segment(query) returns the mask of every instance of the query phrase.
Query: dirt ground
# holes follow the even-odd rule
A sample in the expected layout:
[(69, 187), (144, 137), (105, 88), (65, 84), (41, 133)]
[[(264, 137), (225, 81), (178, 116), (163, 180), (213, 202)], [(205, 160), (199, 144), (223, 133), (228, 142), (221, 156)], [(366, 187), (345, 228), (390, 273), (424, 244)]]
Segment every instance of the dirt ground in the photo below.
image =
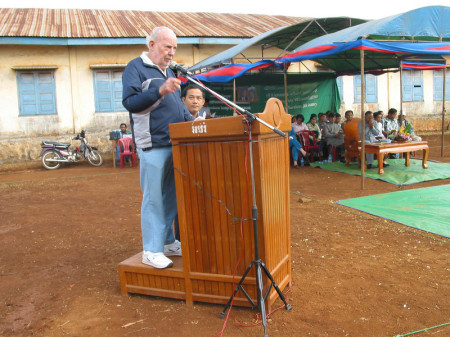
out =
[[(141, 198), (138, 169), (113, 169), (110, 157), (101, 168), (92, 167), (86, 162), (67, 166), (55, 171), (44, 170), (38, 163), (0, 166), (0, 207), (2, 220), (0, 224), (0, 336), (96, 336), (215, 336), (222, 328), (224, 320), (218, 317), (224, 306), (200, 303), (190, 307), (182, 301), (140, 295), (121, 296), (117, 264), (141, 250), (140, 223), (140, 206)], [(365, 189), (361, 189), (360, 177), (306, 167), (291, 171), (291, 206), (293, 287), (285, 292), (293, 311), (281, 309), (271, 314), (268, 323), (268, 336), (394, 336), (434, 327), (419, 336), (450, 336), (450, 325), (435, 327), (450, 322), (450, 240), (335, 204), (336, 200), (401, 190), (449, 184), (450, 179), (429, 182), (402, 187), (365, 178)], [(223, 336), (263, 336), (262, 326), (242, 327), (230, 319)], [(431, 159), (450, 163), (450, 147), (446, 151), (446, 157), (440, 158), (440, 135), (423, 137), (431, 143)], [(256, 310), (235, 307), (231, 313), (242, 324), (253, 324)], [(446, 144), (450, 144), (450, 134), (446, 135)], [(278, 299), (274, 307), (283, 303)]]

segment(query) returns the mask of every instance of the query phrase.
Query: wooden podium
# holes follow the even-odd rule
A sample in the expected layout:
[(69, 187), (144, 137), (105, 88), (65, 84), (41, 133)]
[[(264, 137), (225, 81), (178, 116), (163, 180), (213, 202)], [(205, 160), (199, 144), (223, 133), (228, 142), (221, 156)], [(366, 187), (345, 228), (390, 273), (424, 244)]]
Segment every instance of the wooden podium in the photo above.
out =
[[(248, 127), (242, 116), (237, 116), (173, 124), (169, 126), (172, 141), (178, 209), (183, 256), (174, 259), (174, 267), (162, 270), (155, 269), (140, 262), (140, 253), (121, 263), (119, 269), (122, 293), (137, 293), (183, 299), (190, 305), (195, 301), (226, 304), (233, 292), (233, 273), (235, 286), (254, 257), (254, 240), (251, 210), (253, 201), (250, 172)], [(288, 138), (280, 136), (255, 120), (252, 124), (252, 131), (256, 200), (258, 211), (259, 258), (264, 262), (281, 291), (291, 282), (290, 219), (289, 204), (289, 151)], [(291, 116), (286, 113), (280, 100), (271, 97), (267, 103), (264, 112), (256, 115), (266, 122), (287, 133), (291, 128)], [(244, 289), (256, 303), (256, 286), (255, 271), (253, 269), (245, 278)], [(234, 305), (251, 306), (242, 292), (238, 292), (234, 301)], [(268, 310), (279, 295), (272, 289), (265, 303)], [(263, 277), (264, 295), (271, 281)], [(244, 253), (241, 263), (234, 272), (243, 248)]]

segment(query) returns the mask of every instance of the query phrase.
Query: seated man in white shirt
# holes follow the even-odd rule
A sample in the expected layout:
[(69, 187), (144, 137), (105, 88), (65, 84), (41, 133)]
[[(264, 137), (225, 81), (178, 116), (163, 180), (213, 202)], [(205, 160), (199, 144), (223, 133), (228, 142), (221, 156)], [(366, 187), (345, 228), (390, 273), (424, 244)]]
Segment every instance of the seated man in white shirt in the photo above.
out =
[[(377, 141), (377, 137), (379, 137), (378, 130), (378, 129), (374, 127), (375, 122), (374, 121), (373, 116), (371, 111), (366, 111), (365, 116), (365, 144), (374, 143)], [(366, 153), (367, 168), (370, 169), (372, 168), (373, 158), (374, 160), (374, 154), (372, 154)], [(358, 125), (359, 134), (359, 138), (362, 139), (362, 121), (360, 121)], [(387, 166), (387, 162), (386, 164), (383, 164), (383, 166)], [(380, 158), (377, 159), (380, 160)]]
[(386, 117), (382, 120), (383, 128), (383, 129), (386, 133), (387, 137), (391, 136), (393, 137), (397, 136), (399, 128), (399, 127), (397, 119), (397, 110), (394, 108), (390, 108), (392, 109), (389, 109), (387, 117)]
[[(376, 111), (378, 112), (373, 113), (374, 123), (374, 128), (378, 134), (374, 137), (378, 140), (387, 140), (383, 132), (382, 121), (382, 112), (380, 111)], [(383, 166), (386, 167), (390, 165), (385, 161), (383, 161)]]

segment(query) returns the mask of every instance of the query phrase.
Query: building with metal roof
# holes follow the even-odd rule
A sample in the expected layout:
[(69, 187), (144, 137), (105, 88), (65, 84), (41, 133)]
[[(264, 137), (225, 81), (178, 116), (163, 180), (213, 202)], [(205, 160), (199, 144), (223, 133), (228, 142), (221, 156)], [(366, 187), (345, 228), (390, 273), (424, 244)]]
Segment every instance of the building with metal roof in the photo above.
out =
[[(178, 48), (174, 61), (189, 66), (254, 36), (276, 28), (302, 22), (304, 18), (265, 15), (202, 13), (184, 13), (67, 9), (32, 9), (0, 8), (0, 98), (2, 102), (0, 114), (0, 145), (7, 145), (12, 151), (1, 151), (0, 162), (38, 158), (40, 141), (46, 138), (63, 141), (71, 140), (70, 135), (86, 128), (91, 139), (104, 151), (111, 147), (108, 137), (110, 130), (118, 128), (121, 122), (128, 122), (128, 112), (122, 107), (121, 76), (126, 64), (146, 50), (145, 37), (157, 26), (169, 26), (178, 35)], [(260, 51), (255, 47), (255, 53)]]
[[(289, 26), (279, 32), (307, 24), (306, 18), (244, 14), (186, 13), (67, 9), (26, 9), (0, 8), (0, 15), (0, 108), (0, 145), (10, 150), (0, 152), (0, 162), (38, 158), (40, 141), (46, 138), (53, 140), (66, 141), (82, 129), (87, 129), (90, 138), (104, 152), (112, 148), (107, 136), (110, 130), (117, 129), (122, 122), (128, 122), (128, 113), (122, 105), (122, 72), (128, 62), (146, 50), (145, 37), (157, 26), (170, 26), (178, 36), (178, 46), (175, 61), (188, 67), (263, 33), (282, 27)], [(437, 130), (440, 126), (443, 90), (450, 91), (450, 73), (448, 69), (444, 87), (444, 71), (404, 71), (402, 76), (392, 73), (377, 76), (365, 75), (367, 109), (375, 111), (398, 107), (405, 93), (413, 93), (403, 102), (404, 109), (417, 130)], [(361, 94), (358, 90), (361, 79), (357, 76), (342, 76), (336, 80), (341, 99), (341, 112), (350, 109), (359, 114)], [(268, 59), (278, 57), (284, 48), (265, 41), (261, 46), (251, 46), (238, 56), (249, 60), (261, 58), (262, 53)], [(317, 64), (299, 64), (292, 67), (297, 71), (329, 71)]]

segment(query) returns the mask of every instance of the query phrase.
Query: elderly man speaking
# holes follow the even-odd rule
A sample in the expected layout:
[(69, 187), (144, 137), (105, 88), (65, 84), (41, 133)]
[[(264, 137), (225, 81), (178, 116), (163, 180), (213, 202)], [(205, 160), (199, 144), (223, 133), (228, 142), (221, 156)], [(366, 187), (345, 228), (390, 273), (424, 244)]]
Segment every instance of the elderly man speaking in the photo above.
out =
[(138, 57), (129, 62), (123, 73), (123, 105), (129, 112), (133, 136), (140, 159), (140, 183), (143, 196), (141, 211), (141, 223), (143, 246), (142, 262), (156, 268), (163, 268), (170, 267), (174, 263), (166, 256), (181, 256), (181, 243), (174, 238), (172, 224), (177, 211), (172, 152), (168, 124), (194, 120), (180, 98), (180, 82), (168, 66), (173, 59), (177, 46), (177, 39), (175, 33), (167, 27), (156, 27), (147, 38), (148, 52), (144, 52)]

